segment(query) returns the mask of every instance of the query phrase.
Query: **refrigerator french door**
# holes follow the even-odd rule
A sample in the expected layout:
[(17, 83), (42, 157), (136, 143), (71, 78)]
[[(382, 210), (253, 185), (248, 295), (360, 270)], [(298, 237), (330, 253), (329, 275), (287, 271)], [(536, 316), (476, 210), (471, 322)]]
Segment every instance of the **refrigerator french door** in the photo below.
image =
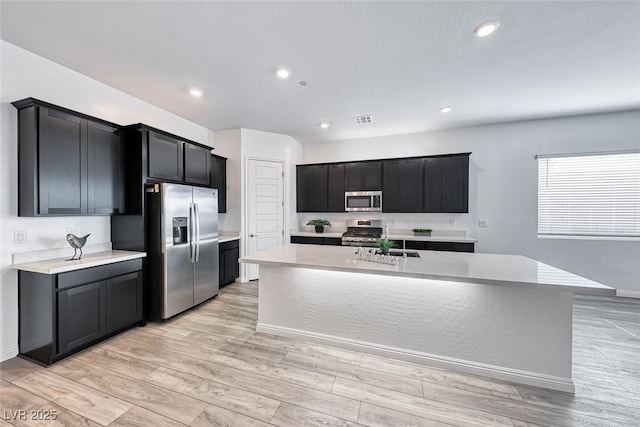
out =
[(159, 233), (160, 239), (150, 239), (156, 242), (149, 245), (153, 253), (149, 261), (150, 279), (156, 283), (151, 283), (151, 297), (150, 320), (167, 319), (209, 299), (218, 294), (219, 288), (218, 221), (217, 190), (186, 185), (161, 183), (157, 192), (153, 192), (149, 203), (150, 233)]

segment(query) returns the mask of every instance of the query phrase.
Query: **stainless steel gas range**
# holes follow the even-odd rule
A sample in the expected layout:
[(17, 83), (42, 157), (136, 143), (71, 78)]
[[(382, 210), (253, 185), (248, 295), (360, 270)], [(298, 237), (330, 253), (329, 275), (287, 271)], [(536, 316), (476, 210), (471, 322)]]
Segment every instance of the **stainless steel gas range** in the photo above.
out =
[(383, 220), (348, 220), (347, 227), (348, 225), (347, 231), (342, 236), (342, 246), (363, 246), (374, 247), (378, 246), (378, 240), (381, 238), (383, 229)]

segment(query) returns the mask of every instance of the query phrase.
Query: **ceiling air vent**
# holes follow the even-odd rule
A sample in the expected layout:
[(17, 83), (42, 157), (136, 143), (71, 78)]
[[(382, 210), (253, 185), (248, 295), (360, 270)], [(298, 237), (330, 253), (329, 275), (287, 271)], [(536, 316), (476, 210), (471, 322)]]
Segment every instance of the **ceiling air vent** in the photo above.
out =
[(373, 122), (373, 119), (371, 115), (366, 115), (362, 116), (354, 117), (354, 120), (356, 124), (369, 124)]

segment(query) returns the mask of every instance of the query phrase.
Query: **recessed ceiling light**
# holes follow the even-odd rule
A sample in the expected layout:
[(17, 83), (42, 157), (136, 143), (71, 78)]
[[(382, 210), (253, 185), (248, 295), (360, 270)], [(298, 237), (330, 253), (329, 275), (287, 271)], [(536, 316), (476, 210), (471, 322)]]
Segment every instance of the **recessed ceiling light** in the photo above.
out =
[(320, 123), (319, 127), (323, 129), (326, 129), (330, 127), (330, 124), (325, 122), (324, 123)]
[(452, 107), (448, 106), (444, 106), (440, 108), (441, 113), (447, 113), (451, 111), (452, 109)]
[(197, 88), (191, 88), (189, 91), (190, 94), (195, 97), (200, 97), (203, 95), (203, 91)]
[(486, 37), (493, 33), (500, 25), (499, 21), (489, 21), (479, 25), (474, 31), (474, 36), (481, 38)]
[(291, 75), (291, 71), (285, 68), (279, 68), (276, 70), (276, 74), (279, 79), (288, 79)]

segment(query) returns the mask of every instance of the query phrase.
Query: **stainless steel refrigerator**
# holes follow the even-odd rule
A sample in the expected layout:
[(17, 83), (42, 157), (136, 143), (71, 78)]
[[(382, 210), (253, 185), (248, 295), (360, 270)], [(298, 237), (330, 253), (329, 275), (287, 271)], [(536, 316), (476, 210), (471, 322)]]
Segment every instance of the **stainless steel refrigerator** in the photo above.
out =
[(147, 197), (147, 230), (149, 254), (148, 259), (149, 288), (147, 292), (147, 315), (150, 320), (167, 319), (217, 295), (219, 290), (218, 206), (218, 190), (178, 184), (161, 183), (153, 186)]

